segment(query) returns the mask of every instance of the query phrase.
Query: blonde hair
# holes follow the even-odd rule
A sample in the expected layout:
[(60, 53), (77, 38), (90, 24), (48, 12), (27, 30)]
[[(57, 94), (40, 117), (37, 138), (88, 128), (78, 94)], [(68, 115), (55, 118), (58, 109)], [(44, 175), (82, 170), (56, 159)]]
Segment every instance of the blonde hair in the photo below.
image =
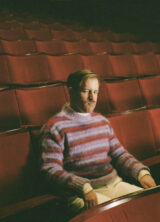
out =
[(70, 87), (74, 89), (74, 90), (78, 90), (82, 88), (83, 87), (86, 80), (90, 78), (94, 78), (98, 80), (98, 81), (100, 85), (100, 79), (98, 75), (91, 70), (85, 69), (81, 70), (79, 70), (74, 72), (70, 74), (67, 80), (67, 87), (70, 88)]

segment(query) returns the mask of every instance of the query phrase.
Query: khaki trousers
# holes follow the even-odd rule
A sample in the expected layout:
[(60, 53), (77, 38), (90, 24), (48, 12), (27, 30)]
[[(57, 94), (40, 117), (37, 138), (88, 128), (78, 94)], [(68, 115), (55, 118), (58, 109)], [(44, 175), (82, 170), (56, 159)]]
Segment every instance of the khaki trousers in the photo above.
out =
[[(107, 184), (107, 185), (93, 190), (96, 192), (98, 200), (98, 204), (100, 204), (115, 198), (131, 193), (138, 191), (143, 190), (143, 188), (124, 182), (118, 175), (115, 180), (111, 183)], [(74, 213), (81, 211), (84, 207), (85, 206), (84, 201), (83, 199), (77, 196), (73, 196), (68, 199), (68, 206)]]

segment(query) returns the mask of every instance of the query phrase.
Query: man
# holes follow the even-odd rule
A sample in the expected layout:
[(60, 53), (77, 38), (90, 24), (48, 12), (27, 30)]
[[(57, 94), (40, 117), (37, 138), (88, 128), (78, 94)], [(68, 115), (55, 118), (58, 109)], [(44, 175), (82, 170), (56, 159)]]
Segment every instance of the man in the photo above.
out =
[[(123, 195), (143, 189), (142, 188), (125, 182), (118, 176), (117, 169), (121, 171), (125, 175), (131, 176), (138, 180), (144, 189), (156, 186), (155, 182), (150, 173), (148, 168), (127, 152), (116, 137), (108, 119), (101, 115), (93, 112), (97, 102), (100, 81), (96, 74), (89, 70), (81, 70), (71, 74), (68, 78), (67, 83), (70, 96), (70, 104), (66, 104), (63, 108), (61, 112), (51, 118), (42, 128), (42, 170), (46, 175), (48, 179), (48, 183), (53, 191), (55, 187), (68, 192), (68, 196), (66, 198), (68, 202), (68, 206), (75, 212), (78, 212), (83, 209), (88, 209), (104, 202)], [(116, 165), (116, 169), (112, 165), (113, 160)]]

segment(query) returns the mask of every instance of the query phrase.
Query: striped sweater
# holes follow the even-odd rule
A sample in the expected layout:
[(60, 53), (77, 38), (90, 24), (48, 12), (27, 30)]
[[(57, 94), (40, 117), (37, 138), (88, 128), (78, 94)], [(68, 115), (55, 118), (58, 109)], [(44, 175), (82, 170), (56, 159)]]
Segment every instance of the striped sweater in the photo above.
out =
[(82, 194), (83, 186), (86, 183), (90, 183), (94, 189), (95, 188), (106, 184), (117, 176), (117, 171), (112, 165), (112, 160), (116, 163), (116, 167), (126, 175), (130, 175), (137, 179), (140, 170), (147, 168), (130, 154), (124, 148), (116, 137), (108, 119), (97, 113), (90, 113), (84, 116), (71, 110), (65, 105), (61, 112), (49, 119), (49, 120), (43, 127), (41, 131), (42, 144), (42, 153), (41, 157), (42, 161), (41, 169), (48, 177), (52, 184), (65, 188), (69, 191), (74, 191), (77, 193)]

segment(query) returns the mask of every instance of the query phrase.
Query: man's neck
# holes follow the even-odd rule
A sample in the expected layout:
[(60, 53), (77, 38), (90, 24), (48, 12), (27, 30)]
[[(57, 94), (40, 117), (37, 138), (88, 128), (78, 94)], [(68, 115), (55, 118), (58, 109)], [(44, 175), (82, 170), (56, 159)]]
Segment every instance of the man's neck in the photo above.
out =
[(77, 107), (72, 106), (74, 105), (68, 104), (68, 108), (73, 112), (77, 112), (79, 114), (83, 116), (89, 115), (91, 113), (81, 112), (77, 109), (75, 108)]

